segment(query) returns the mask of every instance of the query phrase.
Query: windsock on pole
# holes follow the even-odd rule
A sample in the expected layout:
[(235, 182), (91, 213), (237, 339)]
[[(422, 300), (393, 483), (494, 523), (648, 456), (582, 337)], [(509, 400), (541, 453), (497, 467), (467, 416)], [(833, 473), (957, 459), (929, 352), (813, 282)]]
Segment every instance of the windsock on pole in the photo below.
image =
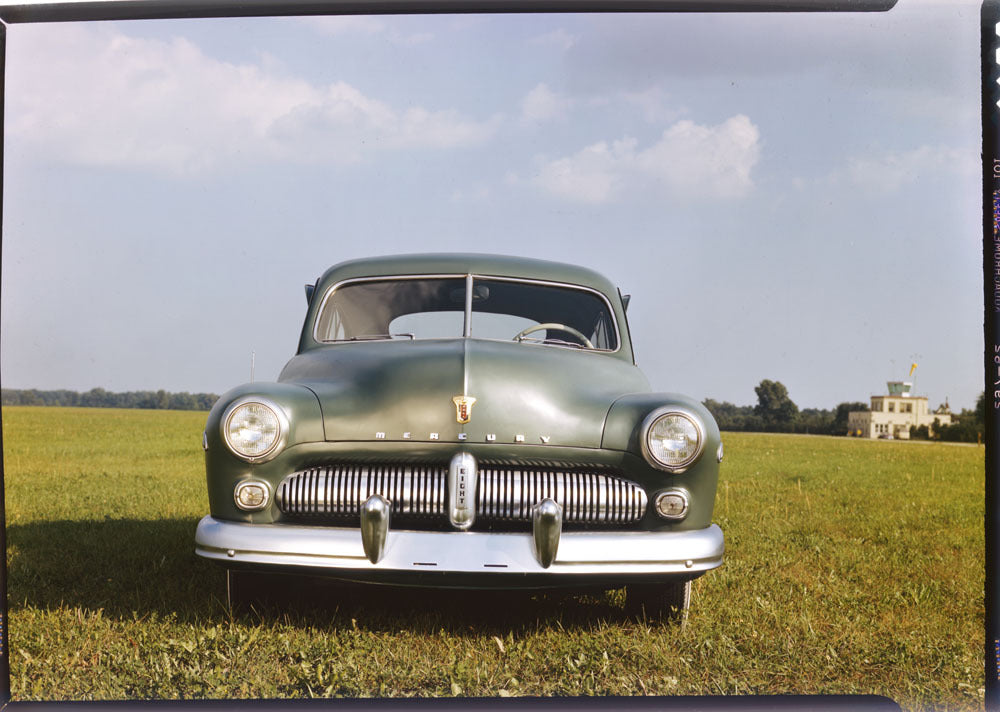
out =
[(911, 368), (909, 373), (909, 377), (912, 377), (913, 373), (917, 367), (918, 363), (912, 363)]

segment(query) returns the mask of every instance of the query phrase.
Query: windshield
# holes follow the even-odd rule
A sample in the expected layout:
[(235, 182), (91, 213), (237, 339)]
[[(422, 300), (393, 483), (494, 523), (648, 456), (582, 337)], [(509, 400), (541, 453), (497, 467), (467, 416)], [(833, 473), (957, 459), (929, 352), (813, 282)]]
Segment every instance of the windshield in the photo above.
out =
[(525, 343), (540, 343), (575, 348), (613, 351), (618, 348), (617, 332), (609, 304), (603, 297), (586, 289), (498, 278), (472, 278), (471, 312), (466, 323), (467, 287), (470, 279), (463, 277), (397, 278), (352, 282), (335, 287), (326, 297), (316, 321), (315, 336), (318, 341), (329, 342), (395, 339), (459, 338), (465, 335), (475, 338), (519, 341)]

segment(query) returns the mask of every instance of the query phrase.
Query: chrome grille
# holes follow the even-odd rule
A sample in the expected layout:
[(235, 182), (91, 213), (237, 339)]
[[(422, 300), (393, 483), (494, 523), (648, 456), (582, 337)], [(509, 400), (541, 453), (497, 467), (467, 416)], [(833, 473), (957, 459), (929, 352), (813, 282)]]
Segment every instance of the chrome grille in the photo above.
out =
[(478, 472), (477, 497), (477, 519), (517, 521), (530, 521), (532, 507), (548, 496), (563, 507), (563, 521), (573, 523), (636, 523), (645, 513), (647, 502), (646, 493), (638, 485), (613, 476), (591, 473), (481, 466)]
[(390, 501), (393, 514), (424, 516), (441, 516), (445, 514), (446, 500), (445, 493), (446, 467), (434, 465), (335, 465), (318, 467), (288, 475), (280, 483), (277, 493), (277, 504), (284, 513), (299, 516), (316, 516), (359, 515), (361, 505), (373, 494), (381, 495)]
[[(477, 476), (476, 499), (476, 520), (486, 522), (530, 523), (532, 508), (547, 496), (562, 506), (564, 524), (629, 524), (638, 522), (646, 512), (647, 498), (642, 488), (633, 483), (611, 475), (592, 472), (566, 471), (550, 467), (529, 468), (480, 463)], [(322, 466), (293, 473), (285, 477), (278, 486), (276, 500), (281, 511), (293, 517), (320, 518), (358, 517), (362, 505), (372, 494), (380, 494), (390, 501), (393, 515), (437, 518), (447, 522), (446, 465), (352, 464)]]

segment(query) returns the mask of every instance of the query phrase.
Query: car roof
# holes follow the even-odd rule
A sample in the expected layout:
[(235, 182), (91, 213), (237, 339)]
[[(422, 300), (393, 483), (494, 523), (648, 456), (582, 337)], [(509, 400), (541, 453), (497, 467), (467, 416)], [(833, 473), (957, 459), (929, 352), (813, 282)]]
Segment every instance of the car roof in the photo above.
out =
[(373, 257), (339, 263), (328, 269), (318, 281), (321, 288), (344, 280), (365, 277), (426, 274), (474, 274), (486, 276), (516, 277), (585, 286), (602, 292), (610, 297), (618, 294), (615, 285), (602, 275), (587, 268), (556, 262), (529, 258), (488, 254), (466, 253), (426, 253)]

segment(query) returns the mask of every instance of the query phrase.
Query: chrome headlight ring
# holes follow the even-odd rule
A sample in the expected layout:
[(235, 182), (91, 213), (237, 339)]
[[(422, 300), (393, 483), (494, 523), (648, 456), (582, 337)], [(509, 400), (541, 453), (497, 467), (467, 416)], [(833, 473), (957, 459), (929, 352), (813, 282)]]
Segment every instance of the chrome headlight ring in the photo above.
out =
[[(284, 447), (288, 436), (289, 428), (288, 417), (282, 408), (269, 398), (251, 395), (236, 399), (224, 411), (220, 424), (222, 438), (231, 452), (237, 457), (249, 463), (259, 463), (268, 461), (278, 455)], [(231, 430), (238, 426), (240, 417), (259, 420), (259, 440), (263, 439), (264, 443), (243, 443), (244, 447), (240, 448), (238, 443), (234, 442), (239, 436)], [(248, 440), (254, 439), (251, 432)]]
[[(643, 456), (650, 465), (658, 469), (675, 474), (682, 473), (699, 459), (705, 447), (705, 428), (702, 419), (692, 411), (680, 406), (664, 406), (654, 410), (647, 415), (642, 424), (640, 432), (640, 444)], [(679, 418), (690, 424), (694, 432), (695, 438), (695, 443), (692, 451), (676, 462), (671, 463), (658, 458), (650, 441), (650, 436), (655, 426), (668, 419)]]

